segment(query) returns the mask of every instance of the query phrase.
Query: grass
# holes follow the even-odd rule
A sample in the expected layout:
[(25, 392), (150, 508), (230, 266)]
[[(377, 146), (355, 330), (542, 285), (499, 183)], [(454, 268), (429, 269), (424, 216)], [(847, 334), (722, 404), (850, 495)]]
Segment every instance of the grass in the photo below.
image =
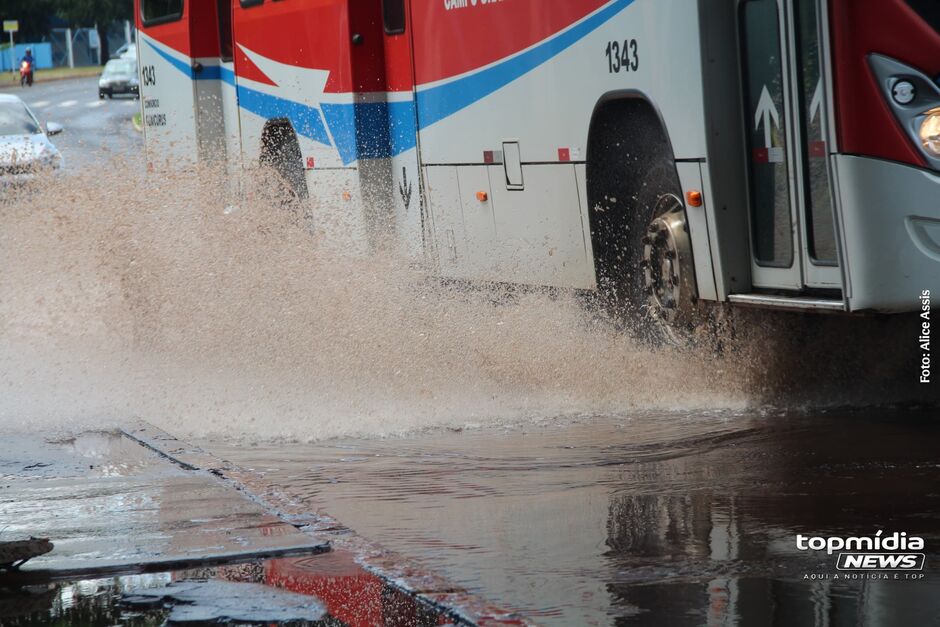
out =
[[(40, 83), (44, 82), (71, 78), (75, 78), (97, 76), (103, 69), (99, 66), (84, 66), (86, 67), (66, 68), (56, 68), (44, 70), (36, 70), (34, 73), (34, 83)], [(10, 72), (6, 72), (0, 75), (0, 88), (19, 87), (19, 72), (14, 73)]]
[(143, 128), (142, 120), (142, 116), (140, 112), (138, 112), (133, 115), (132, 119), (132, 123), (134, 127), (138, 132), (142, 132)]

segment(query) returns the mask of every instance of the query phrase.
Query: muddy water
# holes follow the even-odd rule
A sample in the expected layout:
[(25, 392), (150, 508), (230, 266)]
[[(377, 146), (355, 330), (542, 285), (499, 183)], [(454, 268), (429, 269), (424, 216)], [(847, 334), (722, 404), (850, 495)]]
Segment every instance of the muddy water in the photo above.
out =
[[(267, 481), (338, 518), (342, 522), (503, 605), (516, 608), (546, 624), (715, 625), (918, 625), (937, 624), (940, 607), (940, 454), (936, 447), (940, 432), (936, 411), (872, 410), (796, 413), (644, 413), (546, 422), (525, 427), (436, 432), (404, 438), (335, 441), (318, 444), (245, 447), (207, 444), (217, 452), (266, 474)], [(867, 536), (880, 530), (925, 538), (926, 578), (906, 580), (908, 573), (885, 573), (891, 579), (835, 580), (837, 555), (796, 549), (796, 536)]]
[(275, 191), (252, 179), (237, 189), (208, 172), (138, 174), (139, 160), (127, 158), (93, 172), (61, 177), (34, 188), (0, 190), (0, 428), (48, 426), (79, 422), (100, 428), (139, 415), (179, 435), (312, 440), (338, 436), (398, 434), (427, 427), (522, 422), (543, 417), (648, 410), (740, 409), (764, 405), (863, 404), (924, 397), (932, 391), (915, 385), (917, 320), (903, 317), (866, 319), (740, 313), (721, 333), (721, 354), (648, 349), (574, 294), (444, 285), (419, 260), (401, 257), (390, 247), (365, 255), (349, 242), (348, 219), (358, 208), (340, 203), (328, 189), (314, 189), (309, 204), (285, 206)]

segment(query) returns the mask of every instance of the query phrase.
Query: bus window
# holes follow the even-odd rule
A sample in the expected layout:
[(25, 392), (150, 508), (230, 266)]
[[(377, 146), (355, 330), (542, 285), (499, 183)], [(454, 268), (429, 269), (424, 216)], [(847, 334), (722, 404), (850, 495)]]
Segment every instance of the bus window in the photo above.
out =
[(261, 5), (263, 2), (263, 0), (240, 0), (240, 4), (242, 8), (246, 8)]
[(404, 0), (383, 0), (383, 20), (385, 33), (390, 35), (403, 33), (405, 30), (405, 11)]
[(829, 175), (825, 128), (826, 108), (824, 104), (818, 27), (815, 0), (799, 0), (796, 5), (797, 35), (797, 69), (799, 74), (800, 120), (803, 132), (804, 175), (807, 212), (806, 226), (810, 255), (818, 265), (835, 265), (837, 261), (834, 220)]
[(178, 20), (182, 17), (183, 7), (183, 0), (141, 0), (141, 15), (144, 27), (148, 27)]
[(232, 14), (231, 0), (217, 0), (217, 15), (219, 34), (220, 56), (223, 61), (231, 61), (233, 57), (232, 28), (231, 18)]
[(758, 265), (785, 268), (792, 266), (794, 256), (786, 142), (787, 135), (784, 100), (783, 66), (779, 16), (777, 0), (747, 0), (742, 5), (742, 47), (744, 66), (746, 119), (750, 130), (747, 134), (750, 162), (749, 172), (752, 225), (755, 257)]

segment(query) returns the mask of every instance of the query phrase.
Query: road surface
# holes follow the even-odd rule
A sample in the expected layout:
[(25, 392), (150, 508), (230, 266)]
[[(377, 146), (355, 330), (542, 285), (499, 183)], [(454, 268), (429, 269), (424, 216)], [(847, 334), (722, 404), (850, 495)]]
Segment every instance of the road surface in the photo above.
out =
[(97, 77), (86, 78), (67, 79), (34, 84), (32, 88), (6, 88), (3, 92), (20, 95), (29, 105), (42, 123), (57, 122), (64, 126), (64, 132), (51, 138), (63, 155), (67, 170), (78, 171), (107, 164), (111, 158), (133, 160), (139, 156), (143, 145), (142, 135), (133, 128), (132, 116), (139, 111), (139, 100), (129, 97), (120, 96), (110, 100), (97, 98)]
[[(271, 487), (326, 511), (345, 524), (500, 605), (548, 625), (934, 625), (940, 615), (940, 451), (940, 426), (935, 411), (868, 410), (788, 413), (735, 412), (655, 414), (643, 413), (553, 421), (526, 426), (431, 433), (404, 438), (330, 441), (321, 444), (236, 447), (208, 444), (217, 454), (261, 472)], [(903, 532), (926, 540), (924, 570), (847, 573), (860, 578), (836, 579), (838, 554), (797, 548), (797, 537), (866, 537)]]

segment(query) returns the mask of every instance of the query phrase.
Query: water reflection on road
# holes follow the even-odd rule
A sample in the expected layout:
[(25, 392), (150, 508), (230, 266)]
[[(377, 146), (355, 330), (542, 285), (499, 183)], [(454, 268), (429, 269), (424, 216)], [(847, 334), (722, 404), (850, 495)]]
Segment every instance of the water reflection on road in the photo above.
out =
[[(936, 448), (940, 427), (936, 410), (872, 410), (818, 414), (747, 415), (644, 415), (563, 420), (525, 427), (430, 433), (401, 439), (332, 441), (313, 445), (240, 446), (208, 444), (214, 452), (266, 474), (267, 481), (327, 512), (364, 535), (423, 563), (499, 604), (523, 611), (544, 624), (719, 625), (743, 624), (828, 625), (934, 624), (940, 620), (940, 451)], [(834, 555), (796, 549), (795, 536), (866, 536), (880, 529), (925, 537), (927, 558), (924, 579), (852, 580), (806, 579), (804, 575), (837, 573)]]

